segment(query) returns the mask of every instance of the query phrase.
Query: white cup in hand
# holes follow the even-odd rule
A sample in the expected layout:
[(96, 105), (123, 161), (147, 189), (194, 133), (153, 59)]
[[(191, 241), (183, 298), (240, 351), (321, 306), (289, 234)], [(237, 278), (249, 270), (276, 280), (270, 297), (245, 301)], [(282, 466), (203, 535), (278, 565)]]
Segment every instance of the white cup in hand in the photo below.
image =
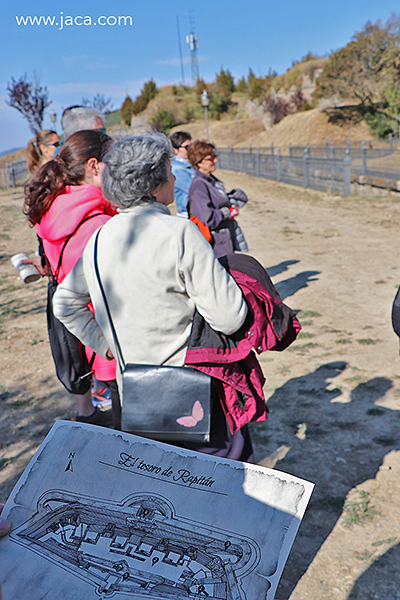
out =
[(19, 253), (11, 257), (11, 262), (18, 272), (21, 279), (26, 283), (30, 283), (36, 281), (42, 277), (34, 264), (24, 264), (23, 261), (30, 259), (26, 253)]

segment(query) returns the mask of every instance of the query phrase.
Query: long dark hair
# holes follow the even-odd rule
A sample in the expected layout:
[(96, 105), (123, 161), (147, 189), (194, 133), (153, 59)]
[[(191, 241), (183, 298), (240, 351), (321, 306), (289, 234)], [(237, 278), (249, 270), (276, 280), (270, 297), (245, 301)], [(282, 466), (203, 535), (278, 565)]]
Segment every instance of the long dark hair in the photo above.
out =
[(42, 217), (49, 209), (57, 196), (63, 193), (67, 185), (80, 185), (84, 179), (86, 162), (91, 158), (95, 158), (101, 162), (112, 143), (112, 139), (100, 130), (82, 130), (72, 135), (64, 142), (58, 155), (52, 160), (44, 164), (27, 183), (25, 187), (25, 200), (23, 212), (28, 218), (31, 225), (39, 224)]

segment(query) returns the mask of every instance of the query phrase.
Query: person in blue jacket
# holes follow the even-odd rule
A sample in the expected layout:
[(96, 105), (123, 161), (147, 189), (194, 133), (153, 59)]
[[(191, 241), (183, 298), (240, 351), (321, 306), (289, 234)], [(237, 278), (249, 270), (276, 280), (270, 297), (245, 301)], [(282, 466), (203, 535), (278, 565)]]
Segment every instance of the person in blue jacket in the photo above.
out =
[(195, 170), (188, 161), (188, 148), (191, 143), (191, 135), (183, 131), (179, 131), (174, 133), (169, 137), (172, 144), (175, 155), (172, 162), (172, 172), (176, 179), (174, 190), (174, 194), (177, 207), (177, 211), (176, 215), (183, 218), (189, 218), (187, 207), (189, 190), (193, 179), (195, 175)]

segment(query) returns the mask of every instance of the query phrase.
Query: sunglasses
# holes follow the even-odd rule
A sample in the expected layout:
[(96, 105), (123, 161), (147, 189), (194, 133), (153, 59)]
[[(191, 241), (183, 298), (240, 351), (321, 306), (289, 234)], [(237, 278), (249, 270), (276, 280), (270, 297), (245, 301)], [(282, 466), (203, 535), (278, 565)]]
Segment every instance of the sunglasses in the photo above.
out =
[(189, 143), (187, 144), (182, 144), (178, 147), (181, 148), (187, 149), (189, 148), (191, 144)]
[(57, 142), (47, 143), (42, 145), (49, 146), (53, 146), (57, 148), (62, 143), (59, 141), (55, 141)]

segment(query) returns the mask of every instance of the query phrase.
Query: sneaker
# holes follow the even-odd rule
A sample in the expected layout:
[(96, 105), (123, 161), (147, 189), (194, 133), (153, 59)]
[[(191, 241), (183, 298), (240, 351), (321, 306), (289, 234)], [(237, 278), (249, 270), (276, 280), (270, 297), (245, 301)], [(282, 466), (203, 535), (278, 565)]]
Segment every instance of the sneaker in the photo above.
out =
[(113, 427), (113, 418), (111, 410), (101, 411), (96, 406), (94, 412), (91, 416), (86, 416), (76, 415), (72, 420), (77, 422), (81, 422), (91, 424), (107, 427)]
[(111, 396), (111, 391), (106, 386), (102, 388), (92, 388), (92, 400), (93, 406), (103, 409), (111, 407), (112, 403)]

